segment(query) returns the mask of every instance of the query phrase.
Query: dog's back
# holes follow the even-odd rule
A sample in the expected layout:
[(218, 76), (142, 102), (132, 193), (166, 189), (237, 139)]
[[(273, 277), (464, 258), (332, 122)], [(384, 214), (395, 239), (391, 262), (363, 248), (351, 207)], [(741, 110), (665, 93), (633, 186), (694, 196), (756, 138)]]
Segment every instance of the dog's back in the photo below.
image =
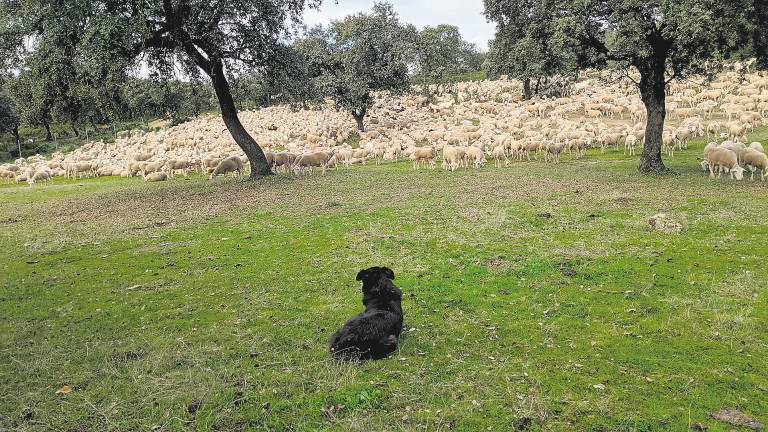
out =
[(380, 359), (386, 357), (397, 349), (397, 339), (402, 330), (403, 316), (401, 305), (402, 292), (391, 282), (395, 275), (389, 268), (375, 267), (358, 272), (357, 280), (363, 281), (363, 300), (366, 310), (351, 319), (338, 331), (331, 337), (330, 344), (331, 355), (336, 359), (345, 360), (355, 360)]

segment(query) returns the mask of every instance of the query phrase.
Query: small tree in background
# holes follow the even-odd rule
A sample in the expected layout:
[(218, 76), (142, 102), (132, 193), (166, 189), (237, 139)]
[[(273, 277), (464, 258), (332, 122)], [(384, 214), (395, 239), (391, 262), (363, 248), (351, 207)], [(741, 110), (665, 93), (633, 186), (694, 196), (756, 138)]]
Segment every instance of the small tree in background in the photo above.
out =
[[(576, 2), (565, 0), (484, 0), (486, 16), (499, 24), (496, 41), (500, 50), (513, 48), (526, 38), (532, 39), (534, 46), (549, 47), (554, 52), (566, 51), (567, 55), (579, 57), (579, 66), (603, 66), (610, 60), (620, 67), (634, 67), (641, 73), (637, 85), (647, 112), (646, 140), (638, 171), (645, 173), (667, 173), (661, 157), (662, 135), (666, 115), (665, 100), (665, 88), (670, 81), (703, 71), (704, 65), (712, 61), (724, 60), (745, 45), (752, 43), (756, 54), (765, 53), (765, 37), (758, 32), (765, 32), (768, 23), (764, 22), (768, 5), (763, 0), (735, 0), (731, 1), (691, 0), (668, 1), (658, 0), (587, 0)], [(546, 31), (535, 31), (540, 22), (535, 16), (547, 10)]]
[[(575, 73), (578, 68), (579, 57), (584, 57), (587, 53), (568, 50), (561, 43), (563, 39), (557, 37), (558, 28), (554, 25), (556, 13), (548, 2), (543, 1), (532, 4), (530, 13), (525, 16), (513, 16), (499, 22), (495, 39), (490, 42), (490, 49), (484, 67), (490, 76), (507, 75), (523, 82), (523, 98), (527, 100), (538, 93), (540, 80), (557, 75), (564, 75)], [(532, 90), (532, 81), (536, 82)]]
[(458, 27), (452, 25), (443, 24), (433, 27), (427, 26), (418, 33), (417, 45), (415, 51), (415, 59), (416, 73), (424, 83), (444, 83), (449, 77), (464, 73), (475, 72), (481, 69), (483, 61), (483, 56), (474, 44), (467, 42), (461, 35)]
[(50, 93), (50, 88), (45, 80), (35, 80), (36, 72), (27, 70), (22, 72), (19, 76), (8, 81), (6, 85), (8, 95), (12, 100), (22, 123), (31, 126), (42, 126), (46, 131), (46, 141), (50, 141), (53, 139), (51, 129), (52, 116), (51, 112), (53, 103), (53, 99)]
[(351, 112), (356, 121), (358, 130), (364, 131), (364, 117), (373, 103), (372, 92), (381, 91), (401, 92), (409, 88), (408, 68), (407, 63), (410, 43), (414, 38), (409, 31), (412, 27), (402, 26), (391, 4), (375, 3), (371, 14), (362, 13), (351, 15), (339, 21), (334, 21), (327, 29), (320, 27), (311, 30), (304, 39), (294, 44), (308, 62), (308, 74), (322, 94), (332, 98), (338, 108)]

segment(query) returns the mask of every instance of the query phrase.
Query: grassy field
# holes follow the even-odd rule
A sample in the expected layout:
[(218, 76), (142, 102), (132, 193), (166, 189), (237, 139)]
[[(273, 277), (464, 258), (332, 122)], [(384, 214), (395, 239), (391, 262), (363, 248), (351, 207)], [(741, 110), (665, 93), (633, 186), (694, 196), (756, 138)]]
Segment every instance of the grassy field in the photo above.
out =
[[(677, 174), (666, 178), (636, 176), (635, 161), (615, 153), (547, 166), (540, 162), (516, 163), (506, 169), (413, 171), (408, 163), (360, 167), (313, 177), (275, 177), (257, 183), (229, 180), (178, 179), (159, 185), (121, 179), (58, 181), (50, 187), (0, 186), (0, 430), (121, 431), (229, 430), (428, 431), (532, 430), (589, 431), (733, 430), (731, 426), (708, 417), (714, 409), (737, 408), (768, 424), (768, 183), (707, 179), (696, 163), (702, 142), (667, 161)], [(399, 351), (387, 360), (356, 365), (335, 364), (326, 354), (329, 335), (362, 307), (356, 271), (376, 264), (393, 268), (404, 294), (405, 330)], [(681, 234), (666, 234), (649, 230), (647, 218), (663, 211), (683, 225)], [(67, 394), (55, 394), (65, 384), (73, 390)]]

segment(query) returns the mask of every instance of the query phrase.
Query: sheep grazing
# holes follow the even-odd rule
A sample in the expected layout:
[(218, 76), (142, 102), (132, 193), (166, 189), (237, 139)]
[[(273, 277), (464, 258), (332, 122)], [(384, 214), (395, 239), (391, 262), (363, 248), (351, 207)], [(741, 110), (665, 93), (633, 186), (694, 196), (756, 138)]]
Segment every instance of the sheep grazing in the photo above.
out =
[[(588, 149), (599, 147), (601, 152), (618, 151), (623, 144), (625, 153), (632, 157), (645, 141), (646, 114), (639, 94), (629, 91), (629, 82), (608, 72), (591, 71), (580, 75), (562, 96), (555, 99), (545, 97), (526, 104), (521, 98), (523, 83), (513, 79), (457, 83), (454, 92), (440, 94), (435, 86), (425, 88), (429, 97), (375, 93), (367, 132), (359, 134), (358, 150), (344, 144), (351, 136), (354, 122), (349, 113), (325, 108), (295, 111), (286, 105), (241, 112), (241, 121), (261, 146), (269, 166), (277, 172), (313, 172), (313, 168), (364, 163), (374, 158), (377, 164), (409, 157), (415, 169), (428, 166), (434, 169), (441, 154), (444, 168), (451, 170), (469, 166), (482, 167), (486, 156), (493, 158), (497, 167), (514, 159), (537, 159), (540, 153), (546, 163), (557, 162), (563, 151), (571, 153), (574, 159), (582, 158)], [(18, 176), (24, 181), (32, 175), (25, 170), (49, 168), (51, 176), (84, 177), (116, 175), (125, 176), (145, 175), (162, 171), (170, 177), (195, 171), (212, 174), (226, 157), (239, 158), (238, 166), (247, 167), (248, 159), (227, 131), (222, 119), (215, 116), (205, 115), (176, 126), (155, 121), (149, 132), (137, 130), (118, 132), (114, 142), (89, 142), (67, 154), (55, 152), (50, 159), (37, 155), (0, 165), (0, 177), (11, 182)], [(670, 120), (664, 132), (664, 149), (671, 157), (676, 149), (685, 149), (690, 138), (707, 136), (712, 140), (732, 140), (722, 146), (735, 152), (740, 166), (746, 168), (740, 159), (746, 133), (768, 122), (768, 79), (755, 72), (746, 71), (746, 80), (726, 70), (713, 83), (673, 82), (668, 88)], [(216, 175), (239, 172), (228, 161)], [(754, 142), (749, 148), (763, 152), (763, 145)], [(706, 153), (701, 168), (711, 170)], [(301, 163), (295, 163), (301, 153)]]
[(166, 170), (171, 178), (175, 175), (177, 171), (181, 172), (183, 176), (187, 177), (189, 171), (192, 167), (192, 164), (188, 160), (184, 159), (169, 159), (165, 164), (163, 168)]
[(546, 146), (544, 156), (546, 164), (550, 162), (559, 163), (560, 161), (560, 155), (566, 146), (562, 143), (550, 143)]
[(232, 173), (234, 176), (239, 177), (242, 175), (243, 168), (243, 164), (241, 160), (236, 156), (232, 156), (225, 159), (220, 162), (213, 171), (208, 179), (212, 179), (221, 175), (226, 175)]
[(737, 154), (727, 148), (716, 148), (709, 152), (708, 159), (710, 174), (711, 179), (715, 177), (714, 172), (718, 168), (718, 174), (717, 178), (720, 178), (724, 169), (729, 170), (731, 179), (742, 180), (744, 169), (739, 165)]
[(168, 176), (169, 175), (164, 172), (155, 172), (147, 174), (143, 177), (145, 182), (157, 182), (164, 181), (168, 180)]
[(436, 166), (436, 162), (437, 152), (434, 147), (424, 147), (420, 148), (415, 148), (410, 156), (410, 159), (413, 163), (413, 170), (418, 169), (422, 164), (428, 166), (433, 170)]
[(333, 152), (314, 152), (301, 155), (297, 157), (293, 165), (293, 169), (296, 174), (302, 173), (308, 169), (311, 175), (314, 167), (320, 167), (322, 170), (322, 174), (325, 175), (326, 170), (328, 163), (335, 153)]
[(27, 180), (31, 187), (38, 182), (42, 182), (49, 183), (52, 181), (52, 177), (51, 172), (47, 170), (42, 170), (44, 171), (39, 171), (35, 173)]
[(442, 167), (447, 170), (454, 171), (458, 168), (460, 163), (461, 157), (459, 153), (459, 149), (456, 147), (445, 146), (443, 150), (443, 160)]
[(506, 152), (506, 148), (502, 145), (495, 147), (491, 150), (491, 155), (494, 159), (496, 168), (500, 167), (502, 161), (504, 162), (504, 166), (509, 166), (509, 160)]
[(749, 145), (749, 149), (750, 148), (757, 151), (761, 153), (765, 153), (765, 152), (761, 143), (759, 142), (753, 142)]
[(223, 158), (212, 157), (210, 158), (206, 158), (201, 161), (201, 171), (205, 172), (212, 173), (215, 169), (223, 160)]
[(159, 172), (162, 170), (165, 164), (161, 162), (141, 162), (142, 173), (145, 177), (147, 174)]
[(765, 181), (768, 174), (768, 157), (766, 154), (751, 148), (748, 148), (741, 152), (741, 158), (745, 167), (751, 171), (750, 180), (754, 180), (754, 172), (759, 171), (761, 175), (761, 181)]
[(471, 162), (476, 169), (482, 168), (486, 164), (486, 160), (485, 155), (482, 150), (476, 147), (472, 146), (466, 148), (465, 152), (465, 156), (467, 163)]
[(94, 175), (96, 170), (94, 165), (90, 163), (70, 163), (65, 165), (66, 177), (78, 178), (87, 177)]
[(276, 171), (281, 170), (288, 172), (295, 161), (297, 156), (295, 154), (286, 152), (279, 152), (273, 154), (273, 166)]

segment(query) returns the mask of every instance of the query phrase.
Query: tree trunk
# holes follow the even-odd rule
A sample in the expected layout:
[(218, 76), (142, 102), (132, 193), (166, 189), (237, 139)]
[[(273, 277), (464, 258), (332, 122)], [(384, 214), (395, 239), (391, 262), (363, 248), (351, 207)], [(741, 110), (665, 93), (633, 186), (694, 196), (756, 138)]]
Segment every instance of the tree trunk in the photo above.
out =
[(49, 123), (47, 121), (43, 121), (42, 123), (46, 131), (46, 136), (45, 141), (48, 142), (52, 141), (53, 139)]
[(80, 134), (77, 128), (73, 122), (71, 125), (71, 127), (75, 135), (78, 139), (80, 136)]
[(669, 172), (663, 163), (661, 155), (662, 151), (662, 138), (666, 114), (665, 101), (665, 88), (666, 84), (664, 75), (666, 58), (651, 58), (638, 67), (641, 74), (641, 79), (639, 85), (641, 96), (647, 112), (647, 119), (645, 137), (645, 142), (638, 169), (642, 173), (650, 173), (663, 174)]
[(251, 136), (244, 127), (239, 119), (236, 107), (232, 96), (230, 87), (223, 70), (223, 64), (220, 60), (212, 63), (210, 76), (221, 110), (222, 119), (234, 140), (247, 156), (249, 160), (251, 170), (250, 179), (257, 179), (264, 176), (273, 174), (262, 149)]
[(356, 122), (358, 131), (361, 132), (365, 132), (364, 121), (366, 111), (367, 110), (364, 109), (360, 110), (356, 110), (352, 112), (352, 114)]
[(523, 86), (523, 96), (524, 100), (528, 100), (531, 99), (531, 82), (530, 78), (526, 78), (524, 81)]
[(541, 77), (537, 78), (535, 86), (534, 94), (539, 95), (540, 86), (541, 82)]
[(21, 158), (22, 157), (21, 153), (22, 153), (20, 136), (19, 132), (18, 125), (15, 125), (12, 132), (15, 138), (17, 147), (18, 148), (19, 156), (17, 157)]

